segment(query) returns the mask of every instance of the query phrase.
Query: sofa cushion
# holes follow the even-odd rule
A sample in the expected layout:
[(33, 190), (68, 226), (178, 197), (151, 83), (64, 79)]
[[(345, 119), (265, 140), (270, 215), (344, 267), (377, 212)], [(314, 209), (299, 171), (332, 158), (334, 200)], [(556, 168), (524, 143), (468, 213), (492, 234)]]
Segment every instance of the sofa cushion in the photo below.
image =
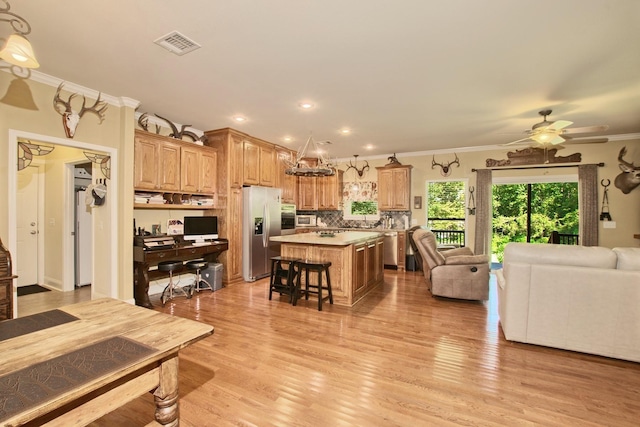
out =
[(541, 264), (548, 265), (565, 265), (598, 268), (608, 268), (615, 269), (617, 264), (617, 257), (615, 252), (608, 248), (600, 247), (575, 246), (555, 244), (541, 244), (512, 242), (505, 245), (504, 260), (513, 263)]
[(625, 270), (640, 271), (640, 248), (613, 248), (613, 252), (617, 254), (617, 269), (621, 270)]

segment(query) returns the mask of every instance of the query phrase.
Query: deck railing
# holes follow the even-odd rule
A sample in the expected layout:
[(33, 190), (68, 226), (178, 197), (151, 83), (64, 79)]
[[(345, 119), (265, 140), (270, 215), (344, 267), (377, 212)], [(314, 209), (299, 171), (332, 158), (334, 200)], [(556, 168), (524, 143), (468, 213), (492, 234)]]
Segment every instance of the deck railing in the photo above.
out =
[[(464, 231), (465, 222), (465, 218), (429, 218), (427, 224), (436, 237), (438, 244), (443, 245), (450, 245), (460, 247), (465, 246), (465, 229)], [(441, 229), (445, 225), (454, 227), (458, 230), (446, 229)]]
[(575, 234), (560, 233), (553, 231), (549, 239), (549, 243), (561, 244), (570, 245), (579, 245), (579, 236)]

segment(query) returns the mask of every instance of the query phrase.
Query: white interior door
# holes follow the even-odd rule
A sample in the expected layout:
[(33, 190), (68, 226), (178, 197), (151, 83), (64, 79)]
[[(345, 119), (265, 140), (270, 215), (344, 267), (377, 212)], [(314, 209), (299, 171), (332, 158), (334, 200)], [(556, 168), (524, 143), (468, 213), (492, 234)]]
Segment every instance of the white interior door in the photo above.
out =
[(76, 224), (75, 235), (76, 241), (75, 250), (76, 258), (75, 262), (76, 270), (75, 286), (82, 286), (90, 285), (92, 280), (93, 266), (93, 244), (92, 233), (93, 231), (91, 213), (91, 208), (85, 204), (86, 190), (81, 190), (76, 193)]
[(40, 237), (38, 220), (39, 188), (39, 167), (30, 166), (17, 173), (17, 214), (16, 218), (17, 242), (17, 287), (35, 284), (38, 284), (38, 260)]

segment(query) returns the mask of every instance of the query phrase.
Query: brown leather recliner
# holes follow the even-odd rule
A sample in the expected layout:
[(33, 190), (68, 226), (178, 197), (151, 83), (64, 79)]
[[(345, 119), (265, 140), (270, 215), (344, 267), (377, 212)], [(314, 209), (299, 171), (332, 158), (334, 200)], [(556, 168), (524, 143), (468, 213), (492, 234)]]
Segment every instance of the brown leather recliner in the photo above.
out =
[(413, 232), (413, 239), (423, 260), (423, 270), (425, 278), (430, 285), (432, 295), (452, 298), (472, 300), (488, 300), (489, 294), (490, 262), (488, 255), (474, 255), (472, 250), (468, 247), (458, 248), (438, 252), (435, 235), (429, 230), (419, 229)]
[(416, 267), (416, 271), (423, 271), (423, 264), (422, 257), (420, 254), (416, 244), (413, 238), (413, 233), (417, 230), (423, 228), (419, 224), (410, 228), (407, 232), (409, 242), (413, 252)]

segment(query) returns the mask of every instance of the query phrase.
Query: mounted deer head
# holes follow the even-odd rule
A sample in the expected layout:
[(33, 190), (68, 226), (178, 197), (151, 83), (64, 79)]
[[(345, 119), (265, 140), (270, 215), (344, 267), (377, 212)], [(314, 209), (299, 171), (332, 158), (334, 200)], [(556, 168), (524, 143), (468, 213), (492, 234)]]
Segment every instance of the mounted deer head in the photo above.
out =
[(346, 170), (348, 171), (349, 169), (353, 168), (357, 173), (360, 178), (362, 178), (364, 173), (370, 169), (369, 164), (368, 166), (368, 161), (365, 161), (366, 164), (360, 169), (358, 169), (357, 164), (357, 159), (358, 155), (354, 155), (355, 159), (355, 164), (352, 164), (349, 160), (349, 164)]
[[(90, 112), (96, 114), (100, 119), (99, 125), (103, 122), (106, 110), (108, 106), (106, 102), (100, 100), (101, 94), (100, 92), (93, 106), (88, 108), (85, 105), (87, 100), (83, 94), (82, 106), (80, 112), (77, 112), (72, 109), (71, 100), (79, 94), (75, 93), (71, 94), (66, 102), (60, 98), (60, 92), (64, 84), (64, 81), (59, 85), (53, 100), (54, 109), (62, 116), (65, 133), (68, 138), (73, 138), (80, 120), (86, 112)], [(63, 106), (64, 110), (58, 108)]]
[(614, 184), (619, 189), (625, 194), (627, 194), (640, 185), (640, 166), (636, 167), (633, 162), (629, 163), (622, 158), (627, 154), (626, 146), (620, 150), (618, 157), (619, 166), (622, 171), (615, 179)]
[(455, 153), (454, 152), (455, 158), (456, 159), (450, 162), (449, 162), (445, 165), (441, 163), (437, 163), (435, 160), (435, 155), (433, 156), (432, 163), (432, 169), (434, 169), (436, 165), (441, 167), (441, 173), (444, 177), (448, 177), (451, 173), (451, 165), (456, 164), (458, 168), (460, 166), (459, 159)]

